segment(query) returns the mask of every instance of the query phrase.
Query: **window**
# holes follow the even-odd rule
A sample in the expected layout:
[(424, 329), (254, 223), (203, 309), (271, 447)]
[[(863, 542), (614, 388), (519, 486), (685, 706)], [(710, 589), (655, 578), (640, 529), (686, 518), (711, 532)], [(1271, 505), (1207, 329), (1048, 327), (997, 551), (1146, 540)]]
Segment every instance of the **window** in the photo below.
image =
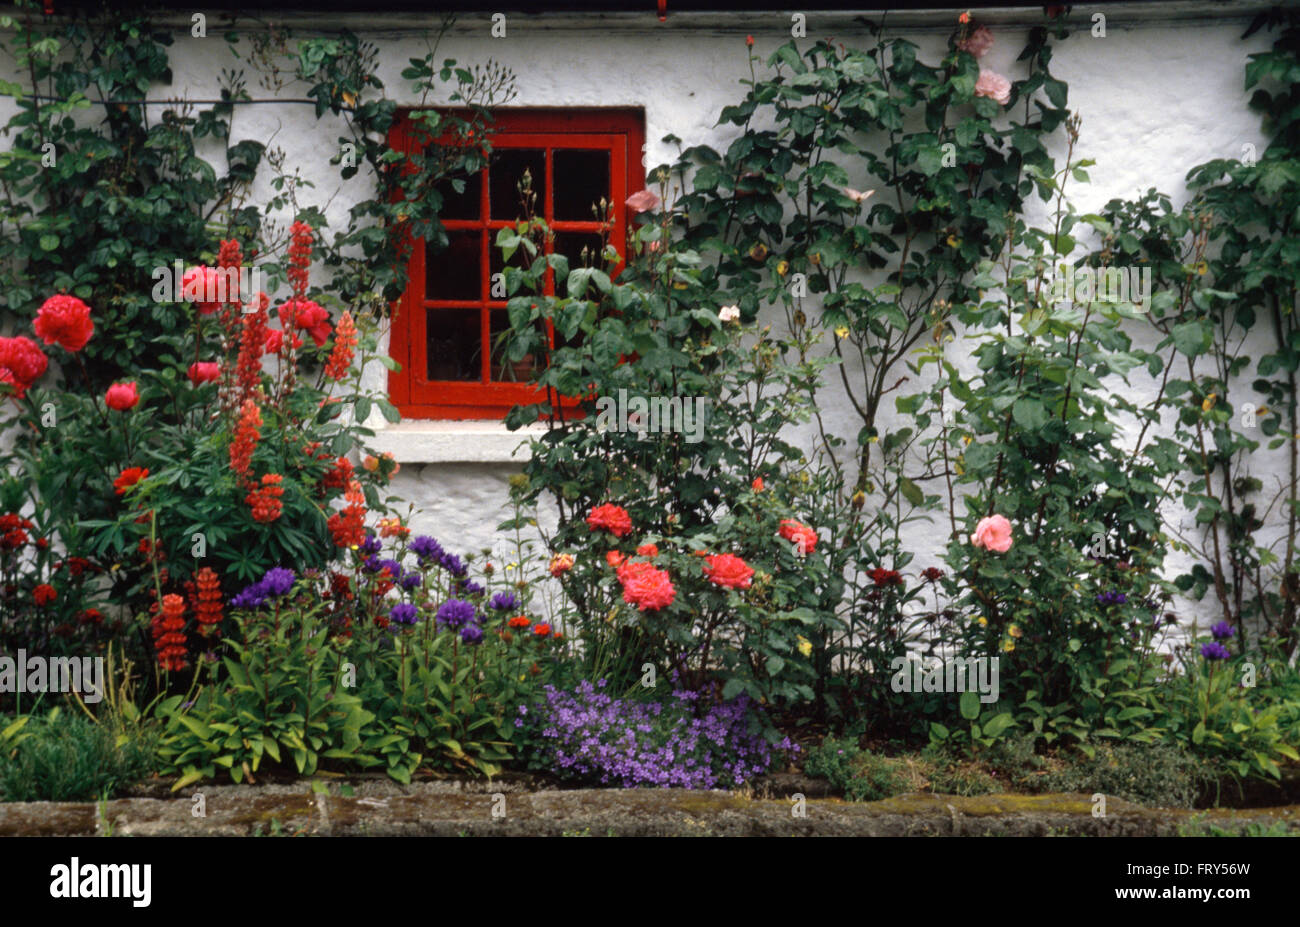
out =
[[(441, 252), (417, 243), (411, 254), (409, 285), (394, 312), (390, 353), (403, 367), (389, 376), (390, 398), (406, 418), (499, 419), (515, 404), (539, 401), (540, 392), (528, 384), (532, 361), (511, 364), (496, 343), (508, 324), (505, 296), (493, 290), (493, 276), (504, 268), (494, 243), (497, 232), (522, 218), (517, 184), (527, 169), (537, 196), (535, 211), (549, 224), (555, 238), (548, 247), (569, 257), (573, 267), (582, 266), (583, 247), (599, 252), (601, 225), (591, 208), (603, 197), (613, 204), (612, 244), (621, 252), (626, 243), (627, 197), (644, 186), (643, 117), (638, 110), (497, 110), (489, 166), (468, 180), (461, 195), (448, 190), (441, 217), (450, 243)], [(399, 119), (391, 141), (395, 149), (411, 143)], [(547, 292), (554, 292), (554, 281), (548, 281)]]

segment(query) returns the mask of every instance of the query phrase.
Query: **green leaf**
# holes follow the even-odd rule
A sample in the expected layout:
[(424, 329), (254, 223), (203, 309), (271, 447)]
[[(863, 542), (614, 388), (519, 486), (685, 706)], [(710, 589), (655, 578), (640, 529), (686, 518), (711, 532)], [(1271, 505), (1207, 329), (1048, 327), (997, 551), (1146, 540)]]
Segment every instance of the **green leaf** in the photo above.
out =
[(1012, 413), (1014, 421), (1025, 430), (1036, 433), (1041, 430), (1048, 420), (1047, 413), (1041, 402), (1030, 399), (1017, 399), (1012, 408)]
[(914, 482), (904, 477), (899, 479), (899, 487), (902, 494), (906, 500), (915, 506), (920, 506), (924, 504), (924, 495), (922, 491)]
[(1189, 357), (1195, 357), (1206, 352), (1210, 348), (1211, 340), (1211, 333), (1208, 327), (1197, 320), (1192, 320), (1175, 326), (1172, 331), (1172, 336), (1175, 348), (1181, 353)]
[(1002, 712), (994, 717), (984, 724), (984, 734), (988, 737), (997, 737), (1015, 722), (1011, 712)]
[(980, 704), (978, 692), (969, 691), (962, 694), (959, 701), (960, 712), (963, 718), (967, 720), (974, 720), (978, 718), (980, 714)]

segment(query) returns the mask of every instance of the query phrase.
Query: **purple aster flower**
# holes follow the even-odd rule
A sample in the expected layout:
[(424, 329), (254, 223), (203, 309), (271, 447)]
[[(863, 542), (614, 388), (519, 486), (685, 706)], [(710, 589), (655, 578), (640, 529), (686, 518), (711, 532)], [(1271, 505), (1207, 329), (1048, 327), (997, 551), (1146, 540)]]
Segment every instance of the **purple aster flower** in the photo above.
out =
[(1230, 659), (1231, 654), (1225, 646), (1217, 641), (1213, 641), (1201, 645), (1201, 654), (1205, 659), (1213, 661)]
[(483, 636), (483, 632), (477, 624), (472, 623), (467, 625), (460, 630), (460, 635), (461, 639), (465, 644), (474, 645), (481, 643)]
[(400, 586), (404, 589), (409, 591), (422, 585), (423, 577), (418, 573), (412, 571), (407, 573), (398, 581)]
[(378, 569), (387, 569), (390, 579), (395, 581), (400, 580), (404, 572), (400, 564), (395, 559), (382, 559), (377, 561), (377, 565)]
[(266, 572), (261, 582), (265, 592), (269, 597), (276, 598), (287, 594), (292, 588), (296, 580), (296, 575), (291, 569), (280, 567), (273, 567)]
[(401, 625), (411, 626), (415, 624), (418, 616), (416, 606), (408, 603), (400, 603), (392, 608), (390, 612), (390, 618), (393, 623)]
[(450, 599), (439, 608), (436, 617), (438, 623), (453, 630), (458, 630), (476, 621), (476, 614), (473, 604), (459, 599)]
[(458, 577), (464, 577), (467, 572), (467, 568), (461, 559), (453, 554), (444, 552), (438, 560), (441, 566), (454, 576)]
[(1235, 635), (1235, 628), (1229, 623), (1225, 621), (1221, 621), (1210, 627), (1210, 632), (1217, 642), (1230, 639)]
[(460, 592), (467, 595), (481, 595), (485, 593), (485, 588), (480, 584), (474, 581), (466, 579), (460, 579), (457, 583), (457, 587)]
[(258, 608), (265, 604), (267, 593), (263, 583), (259, 581), (251, 584), (231, 599), (229, 604), (232, 608), (247, 609), (253, 609)]
[(378, 553), (382, 548), (382, 540), (372, 533), (367, 535), (364, 541), (360, 546), (360, 550), (367, 555), (373, 555)]
[(1111, 591), (1107, 591), (1097, 595), (1096, 600), (1098, 604), (1105, 606), (1120, 604), (1124, 604), (1127, 600), (1126, 593)]
[(494, 610), (503, 611), (517, 611), (519, 607), (518, 599), (513, 592), (501, 592), (494, 595), (489, 602), (489, 607)]
[(422, 564), (429, 560), (437, 560), (444, 556), (444, 550), (437, 540), (428, 535), (421, 535), (414, 538), (410, 543), (408, 549), (415, 554)]

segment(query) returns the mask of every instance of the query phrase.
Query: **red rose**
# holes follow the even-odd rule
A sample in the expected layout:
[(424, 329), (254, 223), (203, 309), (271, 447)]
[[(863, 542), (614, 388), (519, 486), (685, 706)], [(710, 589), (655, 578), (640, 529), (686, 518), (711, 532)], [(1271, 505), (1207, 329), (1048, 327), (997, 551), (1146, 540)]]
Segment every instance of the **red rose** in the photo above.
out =
[(779, 531), (780, 536), (794, 543), (799, 553), (804, 554), (812, 552), (815, 548), (817, 540), (816, 532), (794, 519), (784, 519), (780, 522)]
[(590, 530), (608, 530), (616, 537), (620, 538), (632, 532), (632, 522), (626, 510), (619, 506), (611, 504), (603, 504), (592, 509), (587, 519)]
[(89, 307), (78, 298), (58, 293), (46, 300), (39, 309), (33, 326), (36, 333), (47, 345), (57, 343), (67, 351), (74, 353), (83, 349), (93, 334), (94, 329)]
[[(264, 353), (271, 354), (279, 354), (283, 348), (283, 342), (284, 332), (277, 329), (268, 329), (264, 344)], [(303, 345), (303, 341), (299, 336), (295, 334), (292, 339), (292, 346), (294, 350), (300, 349)]]
[(716, 585), (727, 588), (746, 589), (750, 587), (755, 571), (740, 557), (730, 554), (708, 555), (704, 569), (705, 575)]
[(659, 553), (657, 546), (652, 543), (639, 546), (636, 550), (637, 555), (652, 558), (657, 557)]
[(278, 307), (282, 330), (288, 331), (295, 328), (307, 331), (317, 346), (321, 348), (329, 339), (332, 332), (328, 311), (313, 301), (304, 299), (292, 299)]
[(611, 567), (617, 568), (621, 567), (626, 560), (626, 555), (617, 550), (611, 550), (606, 553), (605, 559)]
[(143, 479), (147, 477), (149, 473), (148, 469), (137, 467), (124, 469), (114, 481), (115, 495), (122, 495), (130, 488)]
[(212, 362), (195, 362), (188, 368), (188, 377), (195, 386), (208, 382), (214, 382), (220, 378), (220, 368), (218, 363)]
[(0, 337), (0, 380), (12, 386), (17, 397), (21, 398), (32, 384), (44, 374), (48, 366), (48, 358), (34, 342), (22, 336), (12, 338)]
[(234, 302), (238, 300), (237, 283), (235, 287), (236, 292), (227, 293), (227, 274), (216, 268), (198, 266), (189, 269), (182, 277), (181, 294), (183, 300), (197, 304), (200, 314), (207, 315), (219, 310), (223, 300)]
[(624, 600), (642, 610), (658, 610), (671, 604), (675, 597), (675, 591), (668, 573), (647, 562), (631, 562), (623, 565), (618, 571), (618, 578), (622, 585)]
[(139, 394), (135, 381), (114, 384), (108, 388), (105, 397), (106, 404), (109, 408), (119, 411), (126, 411), (134, 407), (139, 401)]

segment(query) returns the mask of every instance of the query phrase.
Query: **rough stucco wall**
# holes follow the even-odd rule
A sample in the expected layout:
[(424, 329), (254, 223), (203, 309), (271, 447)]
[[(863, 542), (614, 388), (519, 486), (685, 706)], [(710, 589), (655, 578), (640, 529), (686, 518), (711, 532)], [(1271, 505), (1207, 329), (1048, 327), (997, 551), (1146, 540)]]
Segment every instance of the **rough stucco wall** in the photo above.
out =
[[(1104, 38), (1092, 38), (1085, 27), (1054, 47), (1053, 72), (1070, 84), (1069, 107), (1083, 116), (1082, 137), (1075, 156), (1095, 159), (1091, 184), (1073, 187), (1073, 200), (1081, 213), (1094, 210), (1113, 197), (1130, 197), (1152, 186), (1185, 200), (1184, 176), (1190, 167), (1214, 157), (1239, 157), (1247, 142), (1263, 150), (1258, 118), (1246, 109), (1241, 77), (1248, 55), (1270, 46), (1267, 33), (1242, 41), (1240, 23), (1125, 23), (1111, 15)], [(742, 32), (666, 32), (644, 17), (641, 31), (556, 31), (512, 18), (505, 38), (491, 38), (489, 15), (466, 19), (440, 44), (437, 54), (470, 65), (491, 58), (516, 72), (519, 92), (513, 106), (640, 106), (646, 111), (649, 166), (673, 160), (677, 149), (660, 141), (669, 132), (685, 143), (725, 147), (734, 134), (714, 124), (722, 107), (739, 99), (749, 74)], [(506, 464), (404, 464), (392, 490), (412, 504), (415, 530), (433, 533), (454, 549), (471, 552), (500, 543), (495, 526), (505, 517), (506, 479), (517, 468)], [(363, 190), (362, 184), (339, 182), (337, 168), (329, 164), (345, 127), (328, 114), (318, 121), (308, 105), (239, 107), (231, 139), (256, 138), (285, 151), (286, 165), (315, 186), (300, 192), (301, 203), (324, 206), (333, 227), (343, 227), (350, 204)], [(172, 52), (176, 93), (197, 99), (216, 96), (219, 69), (234, 65), (220, 29), (210, 24), (208, 39), (179, 35)], [(409, 58), (425, 54), (426, 40), (409, 32), (370, 32), (367, 16), (355, 16), (347, 25), (380, 47), (380, 74), (389, 95), (404, 105), (418, 103), (399, 74)], [(983, 66), (1014, 77), (1023, 73), (1015, 60), (1024, 43), (1026, 27), (995, 27), (997, 42)], [(789, 37), (789, 15), (762, 13), (739, 26), (756, 36), (755, 50), (764, 58)], [(943, 531), (916, 531), (918, 568), (935, 561)], [(923, 58), (937, 59), (946, 39), (935, 30), (899, 31), (920, 44)], [(831, 420), (842, 433), (854, 435), (858, 427), (841, 397), (827, 399)], [(837, 30), (833, 37), (847, 44), (869, 44), (868, 32)], [(1139, 399), (1154, 396), (1153, 385), (1135, 378), (1130, 395)], [(251, 201), (263, 202), (273, 194), (265, 171)], [(271, 97), (249, 70), (249, 89), (254, 97)], [(809, 13), (808, 35), (820, 36), (829, 32)], [(303, 88), (290, 82), (282, 95), (298, 96)], [(220, 149), (211, 148), (201, 153), (220, 164)], [(376, 366), (368, 375), (382, 385), (384, 372)], [(311, 33), (296, 25), (295, 39)], [(961, 355), (960, 339), (950, 349)]]

